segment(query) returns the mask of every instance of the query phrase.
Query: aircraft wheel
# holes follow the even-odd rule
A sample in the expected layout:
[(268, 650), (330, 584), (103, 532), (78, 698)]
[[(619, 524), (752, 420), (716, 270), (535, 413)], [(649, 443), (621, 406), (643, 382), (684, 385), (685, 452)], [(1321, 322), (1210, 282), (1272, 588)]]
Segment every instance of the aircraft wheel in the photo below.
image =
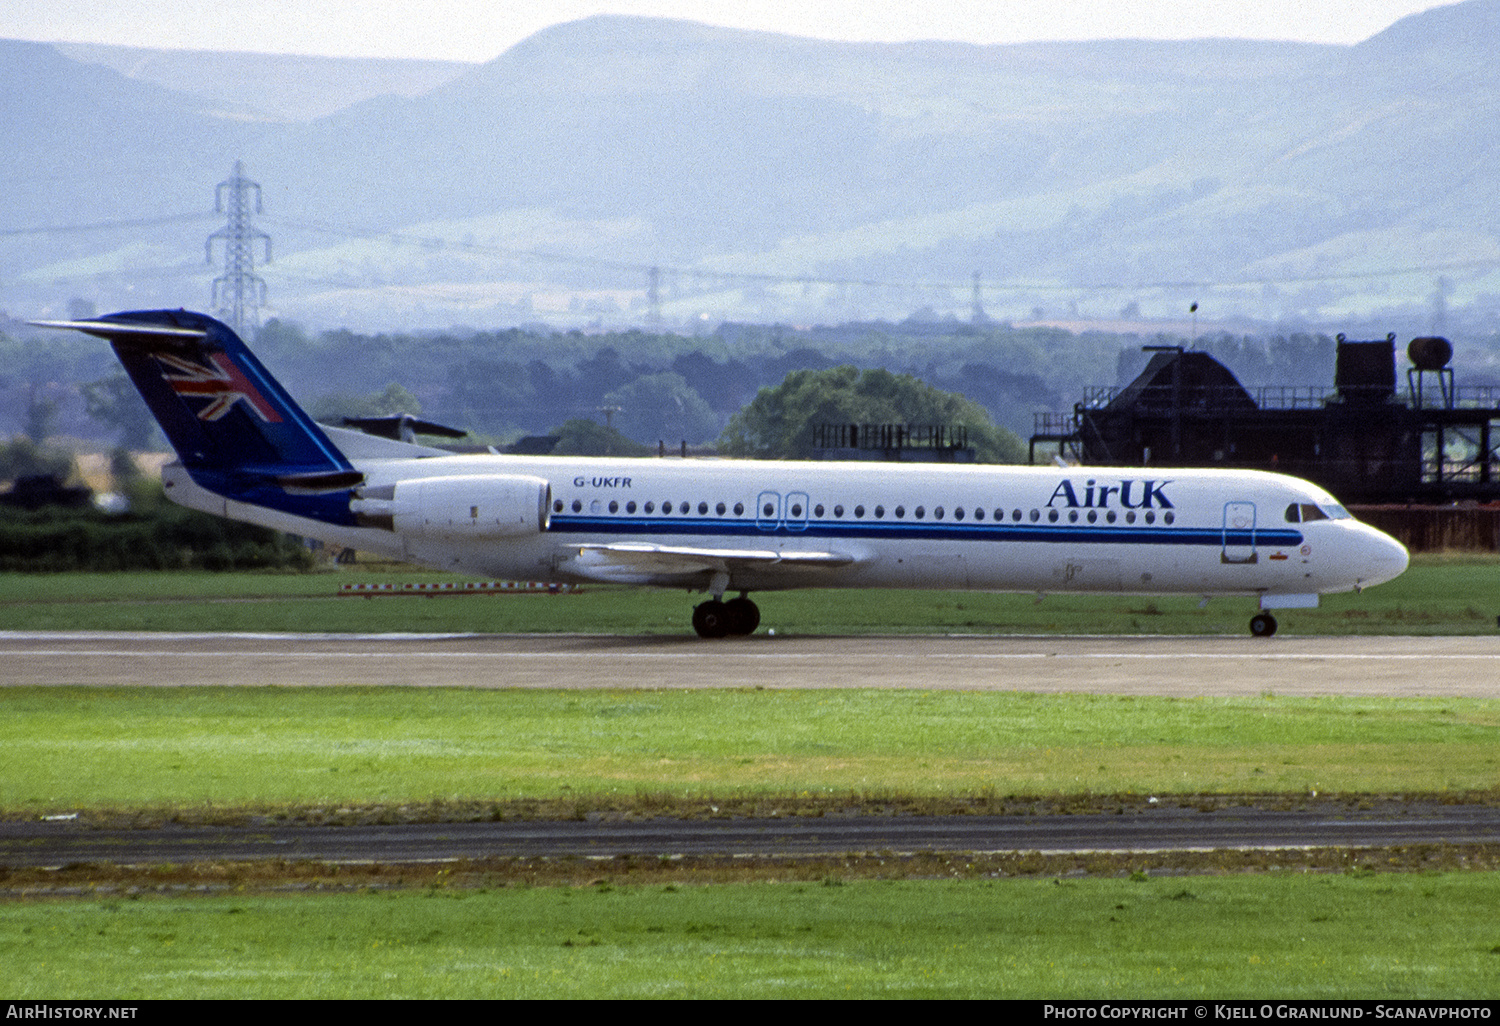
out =
[(728, 634), (738, 636), (753, 634), (760, 622), (760, 612), (757, 605), (746, 597), (742, 596), (724, 603), (728, 624)]
[(695, 607), (692, 618), (693, 626), (697, 634), (703, 638), (722, 638), (730, 631), (730, 618), (724, 602), (715, 599), (702, 603)]
[(1251, 634), (1256, 637), (1270, 637), (1275, 634), (1278, 625), (1276, 619), (1268, 613), (1262, 612), (1253, 617), (1250, 622)]

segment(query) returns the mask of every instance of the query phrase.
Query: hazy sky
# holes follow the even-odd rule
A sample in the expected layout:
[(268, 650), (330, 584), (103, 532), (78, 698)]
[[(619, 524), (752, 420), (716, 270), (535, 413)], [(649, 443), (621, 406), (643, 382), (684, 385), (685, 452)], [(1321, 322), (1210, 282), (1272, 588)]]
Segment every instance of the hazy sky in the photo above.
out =
[(43, 41), (106, 42), (153, 47), (486, 61), (543, 27), (600, 13), (653, 15), (832, 39), (889, 41), (936, 39), (991, 43), (1102, 38), (1173, 38), (1227, 37), (1354, 43), (1370, 37), (1406, 15), (1446, 4), (1429, 0), (612, 0), (191, 0), (0, 0), (0, 37)]

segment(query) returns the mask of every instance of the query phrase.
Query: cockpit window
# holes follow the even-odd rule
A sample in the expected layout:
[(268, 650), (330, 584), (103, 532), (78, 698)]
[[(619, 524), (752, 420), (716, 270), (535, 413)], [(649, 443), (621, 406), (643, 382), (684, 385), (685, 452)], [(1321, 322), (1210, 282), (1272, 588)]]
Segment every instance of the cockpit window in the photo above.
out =
[(1288, 505), (1284, 518), (1290, 523), (1304, 523), (1322, 520), (1350, 519), (1350, 515), (1343, 507), (1335, 503), (1330, 502), (1325, 504), (1304, 503)]

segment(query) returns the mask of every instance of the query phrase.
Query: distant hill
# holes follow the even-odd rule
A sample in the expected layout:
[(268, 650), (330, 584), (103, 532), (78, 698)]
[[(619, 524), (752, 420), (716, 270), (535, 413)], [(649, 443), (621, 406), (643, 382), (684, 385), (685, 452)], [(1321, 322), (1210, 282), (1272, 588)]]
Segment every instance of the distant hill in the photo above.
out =
[[(0, 110), (13, 151), (0, 176), (0, 307), (28, 315), (56, 311), (77, 295), (105, 308), (156, 302), (205, 306), (213, 269), (201, 263), (215, 186), (238, 158), (261, 185), (276, 261), (263, 269), (276, 310), (326, 326), (644, 322), (649, 267), (657, 266), (659, 312), (669, 324), (765, 319), (809, 323), (910, 314), (969, 317), (976, 271), (985, 312), (1004, 319), (1176, 317), (1194, 300), (1208, 317), (1294, 322), (1378, 316), (1431, 331), (1436, 319), (1500, 312), (1500, 65), (1493, 59), (1500, 0), (1471, 0), (1411, 17), (1355, 47), (1224, 40), (996, 45), (832, 43), (664, 20), (607, 16), (551, 27), (483, 65), (383, 68), (339, 63), (204, 54), (171, 56), (193, 68), (133, 78), (122, 73), (169, 57), (93, 54), (0, 41)], [(182, 215), (201, 219), (100, 230), (84, 226)]]
[(206, 100), (211, 109), (228, 117), (255, 120), (296, 121), (321, 117), (358, 102), (380, 95), (418, 96), (471, 69), (471, 64), (443, 61), (376, 59), (349, 59), (256, 53), (150, 49), (123, 46), (60, 43), (54, 45), (58, 52), (71, 60), (108, 67), (131, 79), (162, 86)]

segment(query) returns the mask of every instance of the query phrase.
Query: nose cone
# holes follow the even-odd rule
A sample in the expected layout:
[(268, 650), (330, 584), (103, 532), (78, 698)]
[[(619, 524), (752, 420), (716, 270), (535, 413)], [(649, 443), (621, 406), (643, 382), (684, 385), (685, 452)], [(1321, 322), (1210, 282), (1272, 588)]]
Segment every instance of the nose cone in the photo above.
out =
[(1358, 586), (1362, 588), (1381, 584), (1393, 579), (1405, 571), (1409, 564), (1409, 553), (1405, 546), (1395, 539), (1376, 529), (1364, 525), (1368, 533), (1361, 546), (1360, 553)]

